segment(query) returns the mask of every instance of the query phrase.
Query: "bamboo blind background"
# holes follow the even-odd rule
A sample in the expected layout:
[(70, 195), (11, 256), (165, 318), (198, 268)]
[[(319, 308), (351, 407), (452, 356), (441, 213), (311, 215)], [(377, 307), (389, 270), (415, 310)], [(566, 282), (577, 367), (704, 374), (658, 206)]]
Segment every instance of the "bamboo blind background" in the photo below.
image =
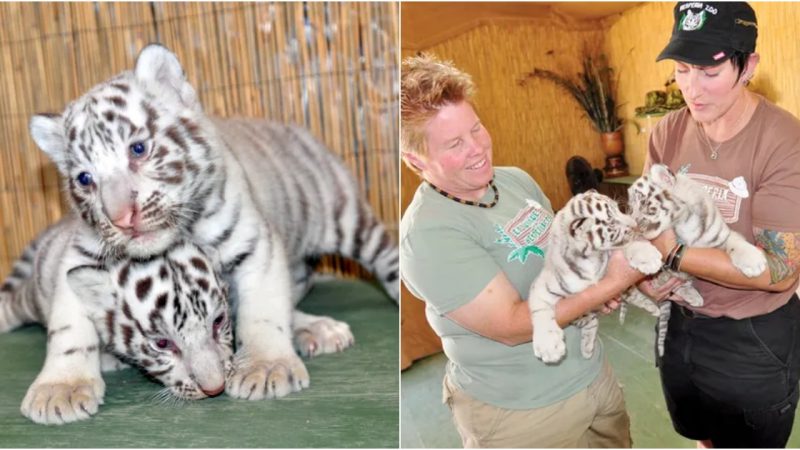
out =
[[(634, 107), (643, 105), (645, 92), (661, 88), (675, 67), (671, 61), (655, 62), (655, 58), (669, 40), (673, 23), (672, 10), (674, 3), (643, 3), (623, 13), (621, 18), (611, 26), (606, 35), (606, 46), (612, 64), (619, 69), (619, 94), (622, 116), (628, 119), (634, 119)], [(756, 50), (762, 56), (750, 88), (800, 118), (800, 81), (796, 74), (800, 72), (800, 43), (797, 38), (800, 27), (800, 4), (788, 2), (752, 2), (758, 21), (759, 33)], [(646, 156), (648, 134), (638, 134), (632, 121), (625, 128), (626, 158), (633, 172), (640, 173)]]
[[(345, 161), (357, 177), (361, 190), (394, 237), (397, 233), (398, 211), (397, 89), (398, 3), (98, 3), (0, 3), (0, 124), (0, 277), (4, 277), (29, 240), (69, 210), (62, 195), (57, 171), (28, 135), (27, 125), (31, 115), (38, 112), (61, 112), (67, 103), (96, 84), (124, 70), (132, 69), (137, 54), (147, 43), (160, 42), (177, 54), (208, 115), (261, 117), (305, 125)], [(326, 261), (327, 270), (356, 275), (365, 275), (355, 264), (333, 259)]]

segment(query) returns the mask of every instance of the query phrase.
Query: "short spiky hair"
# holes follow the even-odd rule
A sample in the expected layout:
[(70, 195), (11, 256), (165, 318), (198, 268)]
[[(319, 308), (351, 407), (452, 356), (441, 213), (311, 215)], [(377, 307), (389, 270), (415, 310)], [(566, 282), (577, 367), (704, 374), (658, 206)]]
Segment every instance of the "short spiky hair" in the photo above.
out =
[[(449, 61), (442, 61), (430, 54), (424, 54), (407, 58), (401, 64), (401, 151), (422, 155), (427, 154), (424, 126), (443, 106), (464, 101), (470, 102), (475, 90), (471, 76), (459, 70)], [(417, 169), (406, 161), (407, 165), (418, 174)]]

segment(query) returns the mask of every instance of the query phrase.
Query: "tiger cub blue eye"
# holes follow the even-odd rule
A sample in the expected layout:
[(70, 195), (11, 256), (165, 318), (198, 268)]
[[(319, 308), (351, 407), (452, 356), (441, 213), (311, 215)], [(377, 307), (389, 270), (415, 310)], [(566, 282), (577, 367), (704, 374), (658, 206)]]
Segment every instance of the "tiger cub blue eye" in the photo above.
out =
[(77, 180), (81, 185), (85, 186), (89, 186), (93, 183), (93, 179), (91, 175), (87, 172), (82, 172), (77, 176)]
[(144, 144), (141, 142), (136, 142), (130, 145), (130, 151), (133, 157), (141, 157), (146, 153), (146, 149)]

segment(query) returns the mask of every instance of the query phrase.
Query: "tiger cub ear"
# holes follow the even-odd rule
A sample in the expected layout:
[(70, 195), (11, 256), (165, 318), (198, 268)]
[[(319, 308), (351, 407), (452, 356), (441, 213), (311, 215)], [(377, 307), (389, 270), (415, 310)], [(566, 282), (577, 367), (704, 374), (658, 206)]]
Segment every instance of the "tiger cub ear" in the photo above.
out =
[(666, 188), (670, 188), (674, 187), (676, 181), (676, 177), (672, 172), (666, 165), (660, 164), (653, 164), (650, 169), (650, 175), (652, 180), (659, 186)]
[(31, 119), (29, 125), (29, 130), (33, 139), (39, 148), (46, 153), (51, 160), (55, 163), (58, 169), (62, 174), (66, 174), (66, 155), (67, 145), (62, 116), (58, 114), (43, 113), (34, 115)]
[(67, 280), (70, 287), (77, 296), (83, 300), (90, 312), (102, 311), (112, 307), (116, 301), (116, 295), (109, 271), (101, 266), (94, 266), (86, 265), (76, 267), (68, 271), (67, 276)]
[(188, 108), (196, 110), (201, 110), (194, 88), (188, 83), (183, 69), (176, 55), (160, 44), (150, 44), (141, 51), (137, 58), (134, 72), (137, 79), (152, 90), (157, 97), (165, 95), (175, 99)]
[(579, 230), (587, 223), (588, 219), (585, 217), (581, 217), (575, 219), (570, 222), (569, 227), (570, 236), (574, 238)]

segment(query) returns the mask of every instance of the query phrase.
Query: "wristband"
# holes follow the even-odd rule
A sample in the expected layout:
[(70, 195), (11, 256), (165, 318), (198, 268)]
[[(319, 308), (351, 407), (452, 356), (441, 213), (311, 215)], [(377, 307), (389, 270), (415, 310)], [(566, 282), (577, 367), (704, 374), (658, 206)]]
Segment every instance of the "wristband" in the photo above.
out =
[(680, 267), (683, 255), (684, 255), (685, 247), (682, 243), (677, 250), (674, 255), (670, 265), (670, 268), (675, 271), (680, 271)]
[(681, 247), (683, 245), (679, 244), (676, 244), (670, 251), (665, 259), (663, 267), (667, 269), (670, 269), (672, 265), (675, 255)]

